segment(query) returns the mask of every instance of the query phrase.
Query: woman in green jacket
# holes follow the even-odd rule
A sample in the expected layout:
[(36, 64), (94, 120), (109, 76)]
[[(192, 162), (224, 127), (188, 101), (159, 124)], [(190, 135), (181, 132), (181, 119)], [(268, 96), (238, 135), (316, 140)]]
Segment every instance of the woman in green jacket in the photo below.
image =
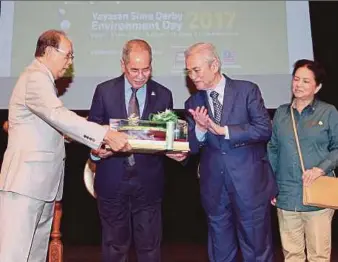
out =
[[(338, 112), (334, 106), (323, 102), (315, 98), (315, 94), (320, 90), (325, 74), (324, 69), (316, 62), (304, 59), (296, 62), (292, 75), (292, 90), (293, 96), (292, 103), (280, 106), (275, 113), (273, 121), (273, 134), (268, 146), (269, 159), (274, 170), (279, 191), (278, 197), (271, 202), (276, 205), (281, 239), (285, 261), (290, 262), (299, 262), (306, 261), (306, 257), (309, 262), (329, 262), (331, 250), (331, 221), (335, 210), (303, 205), (303, 186), (309, 186), (317, 178), (324, 175), (333, 176), (333, 172), (338, 162)], [(292, 125), (291, 107), (293, 111), (305, 168), (305, 172), (303, 174)], [(304, 250), (307, 249), (307, 257)]]

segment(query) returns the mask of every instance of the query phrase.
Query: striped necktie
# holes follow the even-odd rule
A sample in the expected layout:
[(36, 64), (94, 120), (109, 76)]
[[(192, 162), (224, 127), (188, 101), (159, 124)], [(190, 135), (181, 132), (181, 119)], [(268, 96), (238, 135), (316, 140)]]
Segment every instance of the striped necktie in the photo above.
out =
[(219, 101), (218, 99), (219, 93), (215, 92), (217, 91), (212, 91), (210, 94), (210, 96), (212, 99), (214, 111), (214, 118), (217, 124), (220, 124), (221, 120), (222, 110), (222, 105)]
[[(128, 116), (134, 115), (132, 116), (136, 117), (140, 117), (140, 112), (138, 100), (136, 94), (138, 90), (139, 89), (135, 88), (131, 87), (132, 93), (129, 101), (128, 108)], [(135, 161), (134, 156), (132, 153), (127, 159), (128, 161), (128, 165), (132, 167), (133, 166), (135, 165)]]
[(131, 88), (132, 92), (132, 94), (129, 101), (128, 110), (128, 116), (132, 116), (130, 115), (134, 114), (134, 116), (140, 116), (140, 112), (138, 100), (136, 94), (136, 92), (139, 90), (135, 88)]

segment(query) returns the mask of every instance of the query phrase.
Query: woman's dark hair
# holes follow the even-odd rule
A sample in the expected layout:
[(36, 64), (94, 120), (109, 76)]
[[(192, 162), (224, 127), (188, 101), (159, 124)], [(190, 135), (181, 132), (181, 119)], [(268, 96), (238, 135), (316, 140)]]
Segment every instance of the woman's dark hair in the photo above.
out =
[(52, 47), (59, 48), (59, 44), (62, 36), (66, 36), (66, 35), (63, 31), (55, 30), (49, 30), (41, 34), (37, 42), (35, 54), (35, 57), (40, 57), (44, 56), (46, 49), (48, 46)]
[(300, 68), (305, 67), (311, 71), (314, 75), (315, 81), (317, 86), (323, 83), (326, 77), (326, 74), (324, 69), (322, 65), (319, 63), (315, 61), (304, 59), (302, 59), (295, 62), (293, 72), (292, 71), (292, 76), (295, 76), (296, 71)]

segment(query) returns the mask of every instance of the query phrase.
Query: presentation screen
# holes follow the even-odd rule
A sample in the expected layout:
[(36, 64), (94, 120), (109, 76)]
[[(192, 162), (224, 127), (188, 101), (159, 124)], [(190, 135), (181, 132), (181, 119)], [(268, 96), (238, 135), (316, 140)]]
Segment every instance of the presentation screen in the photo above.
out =
[(184, 51), (191, 45), (197, 42), (212, 42), (216, 47), (222, 63), (222, 72), (232, 78), (249, 80), (258, 84), (260, 88), (267, 107), (274, 108), (290, 100), (290, 75), (293, 63), (300, 58), (312, 59), (313, 55), (308, 1), (302, 1), (94, 1), (2, 1), (0, 21), (0, 86), (1, 90), (0, 108), (7, 109), (9, 98), (15, 82), (20, 74), (33, 60), (37, 39), (42, 32), (49, 29), (60, 29), (65, 31), (73, 42), (75, 54), (73, 80), (61, 98), (68, 108), (85, 110), (89, 109), (95, 88), (101, 82), (119, 76), (121, 72), (120, 62), (122, 48), (125, 42), (134, 38), (140, 38), (149, 42), (153, 50), (153, 79), (168, 87), (173, 93), (175, 109), (183, 109), (185, 100), (190, 96), (186, 83)]

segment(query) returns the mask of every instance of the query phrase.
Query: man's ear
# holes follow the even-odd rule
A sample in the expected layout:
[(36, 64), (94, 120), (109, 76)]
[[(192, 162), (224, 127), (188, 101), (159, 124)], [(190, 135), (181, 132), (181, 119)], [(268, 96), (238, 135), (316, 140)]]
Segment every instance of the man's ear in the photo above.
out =
[(121, 59), (120, 62), (122, 72), (125, 73), (126, 68), (125, 65), (125, 61), (124, 63), (123, 59)]
[(45, 48), (45, 52), (44, 56), (48, 56), (46, 57), (50, 56), (53, 50), (54, 49), (50, 46), (48, 46)]
[(216, 73), (217, 72), (219, 71), (219, 62), (216, 58), (212, 63), (211, 66), (212, 71)]

